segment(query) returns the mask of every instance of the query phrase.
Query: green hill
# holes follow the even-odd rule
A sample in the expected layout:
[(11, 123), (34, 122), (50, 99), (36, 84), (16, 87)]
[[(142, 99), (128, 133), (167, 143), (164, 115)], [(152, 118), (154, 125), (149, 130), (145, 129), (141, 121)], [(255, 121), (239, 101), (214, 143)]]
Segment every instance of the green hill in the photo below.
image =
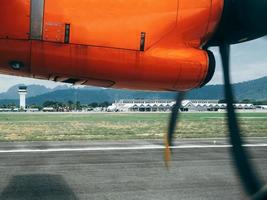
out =
[[(70, 100), (73, 101), (79, 101), (83, 104), (87, 104), (91, 103), (96, 102), (100, 103), (105, 101), (112, 102), (119, 99), (170, 99), (175, 98), (176, 93), (170, 92), (155, 92), (133, 91), (125, 90), (107, 89), (91, 87), (87, 87), (78, 89), (74, 89), (70, 87), (64, 86), (59, 87), (54, 89), (48, 89), (43, 86), (30, 85), (28, 88), (29, 94), (27, 100), (27, 104), (35, 104), (42, 105), (46, 101), (51, 101), (66, 102)], [(234, 88), (237, 100), (251, 99), (254, 100), (267, 100), (267, 77), (266, 77), (255, 80), (234, 84)], [(223, 85), (209, 85), (200, 89), (196, 89), (192, 91), (187, 95), (187, 99), (224, 99), (223, 90)], [(6, 104), (13, 103), (18, 104), (17, 86), (13, 86), (8, 92), (0, 94), (0, 104)]]

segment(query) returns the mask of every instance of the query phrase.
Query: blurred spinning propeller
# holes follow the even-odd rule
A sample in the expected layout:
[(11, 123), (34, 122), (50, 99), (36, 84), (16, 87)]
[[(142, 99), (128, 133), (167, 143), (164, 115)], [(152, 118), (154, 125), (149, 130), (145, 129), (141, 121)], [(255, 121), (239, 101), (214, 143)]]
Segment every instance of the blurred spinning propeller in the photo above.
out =
[[(224, 76), (224, 85), (225, 97), (227, 101), (227, 112), (229, 135), (232, 146), (232, 154), (238, 172), (245, 189), (252, 199), (259, 200), (267, 199), (267, 188), (255, 171), (255, 168), (251, 162), (249, 154), (243, 146), (243, 141), (241, 137), (236, 113), (233, 105), (234, 97), (230, 77), (230, 45), (248, 41), (267, 35), (267, 27), (266, 23), (267, 17), (267, 0), (225, 0), (224, 11), (220, 24), (216, 33), (212, 39), (208, 42), (204, 48), (208, 48), (212, 46), (219, 46), (222, 60)], [(173, 108), (170, 120), (168, 132), (166, 138), (166, 144), (165, 159), (167, 166), (170, 159), (171, 147), (172, 146), (177, 119), (179, 119), (179, 112), (185, 92), (181, 92), (177, 97), (176, 104)]]

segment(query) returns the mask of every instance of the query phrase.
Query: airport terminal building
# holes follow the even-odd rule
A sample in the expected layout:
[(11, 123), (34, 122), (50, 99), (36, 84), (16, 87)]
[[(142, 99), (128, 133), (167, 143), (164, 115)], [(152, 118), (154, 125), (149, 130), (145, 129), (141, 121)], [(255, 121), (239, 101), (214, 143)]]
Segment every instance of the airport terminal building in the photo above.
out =
[[(134, 100), (124, 99), (126, 100), (120, 100), (115, 102), (110, 106), (106, 109), (110, 112), (169, 112), (175, 104), (175, 100), (142, 100), (138, 99)], [(223, 103), (219, 103), (219, 100), (185, 100), (182, 102), (182, 106), (181, 110), (184, 111), (214, 111), (225, 110), (227, 105)], [(252, 104), (236, 104), (234, 105), (236, 109), (249, 110), (255, 109), (255, 106)]]

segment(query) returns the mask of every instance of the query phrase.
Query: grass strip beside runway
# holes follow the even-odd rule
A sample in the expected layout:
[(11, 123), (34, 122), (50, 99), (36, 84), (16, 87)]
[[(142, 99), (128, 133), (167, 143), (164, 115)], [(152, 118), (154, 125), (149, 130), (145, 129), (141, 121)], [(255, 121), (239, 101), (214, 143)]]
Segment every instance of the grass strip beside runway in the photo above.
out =
[[(26, 114), (0, 114), (0, 141), (57, 141), (80, 140), (112, 140), (135, 139), (157, 139), (162, 138), (166, 129), (169, 113), (98, 113), (76, 114), (67, 113), (61, 114)], [(183, 113), (179, 127), (175, 136), (182, 138), (206, 138), (225, 137), (227, 132), (226, 129), (225, 113)], [(267, 113), (239, 113), (241, 126), (245, 133), (245, 136), (256, 137), (267, 137)]]

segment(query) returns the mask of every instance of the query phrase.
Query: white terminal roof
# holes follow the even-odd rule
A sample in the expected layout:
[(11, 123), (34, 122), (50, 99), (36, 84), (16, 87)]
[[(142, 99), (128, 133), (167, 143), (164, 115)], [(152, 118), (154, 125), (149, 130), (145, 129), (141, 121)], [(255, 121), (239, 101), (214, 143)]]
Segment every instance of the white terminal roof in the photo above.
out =
[[(108, 109), (112, 110), (117, 109), (121, 110), (125, 110), (136, 107), (144, 108), (151, 107), (172, 107), (176, 102), (173, 100), (151, 100), (135, 99), (137, 100), (131, 99), (123, 99), (125, 100), (121, 100), (117, 101), (111, 105)], [(222, 108), (226, 108), (227, 105), (224, 103), (219, 103), (219, 100), (185, 100), (183, 101), (182, 102), (182, 107), (187, 108), (195, 108), (199, 107), (204, 108), (218, 108), (218, 109)], [(237, 108), (251, 108), (255, 106), (252, 104), (235, 104), (233, 105)]]

